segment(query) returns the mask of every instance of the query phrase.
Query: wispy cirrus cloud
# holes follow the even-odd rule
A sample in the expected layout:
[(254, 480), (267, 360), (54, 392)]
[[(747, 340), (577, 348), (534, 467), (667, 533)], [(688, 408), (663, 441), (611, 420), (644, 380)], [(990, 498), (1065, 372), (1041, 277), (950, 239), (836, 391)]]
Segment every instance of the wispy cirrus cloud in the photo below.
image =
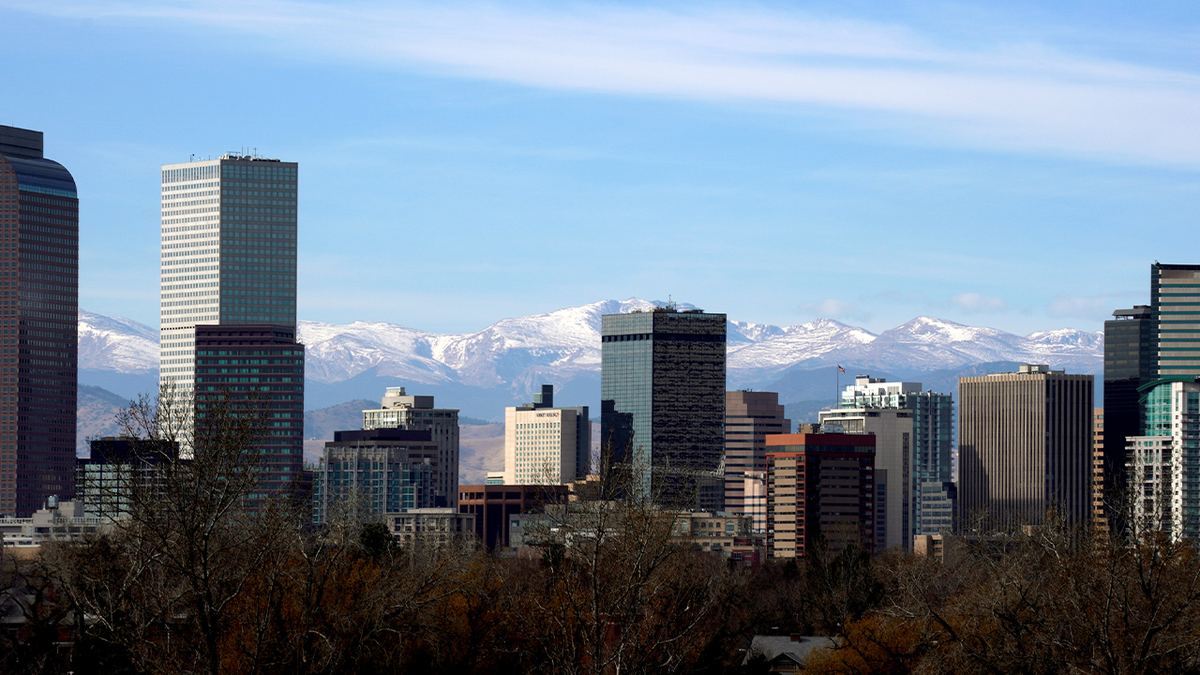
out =
[(1126, 161), (1194, 165), (1200, 161), (1200, 77), (1194, 74), (1080, 56), (1039, 44), (985, 44), (972, 48), (945, 48), (919, 29), (860, 20), (819, 18), (795, 11), (759, 6), (731, 9), (710, 5), (688, 8), (600, 5), (525, 5), (355, 2), (333, 3), (298, 0), (177, 0), (170, 2), (63, 0), (50, 3), (18, 0), (7, 6), (41, 14), (208, 29), (248, 36), (281, 54), (316, 55), (376, 68), (421, 69), (451, 76), (507, 82), (540, 88), (716, 101), (772, 102), (862, 114), (861, 124), (904, 130), (929, 141), (1006, 150), (1043, 151)]
[(973, 292), (963, 292), (950, 298), (950, 305), (961, 310), (974, 313), (987, 313), (1002, 312), (1009, 309), (1009, 305), (1001, 298), (994, 296), (988, 296)]
[(872, 317), (870, 313), (863, 311), (857, 303), (850, 301), (832, 298), (828, 298), (816, 303), (803, 303), (797, 308), (801, 313), (819, 318), (827, 318), (843, 320), (849, 319), (858, 320), (868, 320)]
[(1057, 318), (1079, 318), (1095, 320), (1101, 320), (1109, 318), (1114, 310), (1121, 309), (1137, 304), (1150, 304), (1146, 295), (1130, 292), (1086, 296), (1080, 295), (1059, 294), (1048, 304), (1046, 310), (1048, 315)]

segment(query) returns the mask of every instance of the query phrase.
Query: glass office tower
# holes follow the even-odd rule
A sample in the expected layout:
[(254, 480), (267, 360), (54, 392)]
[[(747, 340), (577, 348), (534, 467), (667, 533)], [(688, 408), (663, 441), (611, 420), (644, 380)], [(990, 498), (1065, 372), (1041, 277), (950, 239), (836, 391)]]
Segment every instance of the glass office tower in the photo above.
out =
[(663, 503), (720, 510), (723, 500), (723, 471), (725, 395), (726, 315), (657, 307), (652, 311), (602, 316), (602, 362), (601, 437), (603, 460), (609, 469), (619, 467), (632, 470), (638, 488)]
[[(226, 155), (218, 159), (162, 166), (160, 349), (160, 383), (173, 383), (180, 394), (179, 403), (188, 420), (181, 441), (183, 454), (203, 449), (191, 447), (192, 413), (223, 395), (252, 399), (271, 408), (270, 426), (259, 450), (265, 454), (262, 488), (255, 498), (279, 492), (301, 475), (303, 464), (303, 348), (296, 343), (297, 163), (242, 155)], [(203, 382), (197, 380), (198, 341), (208, 343), (200, 360), (205, 368)], [(243, 334), (217, 329), (201, 331), (199, 327), (245, 327)], [(239, 364), (249, 377), (230, 376)]]
[(29, 517), (51, 496), (69, 498), (74, 492), (77, 376), (78, 252), (78, 198), (73, 177), (63, 166), (43, 156), (43, 132), (0, 125), (0, 514)]
[(252, 324), (296, 327), (297, 185), (297, 163), (228, 154), (220, 159), (162, 166), (160, 349), (160, 381), (171, 381), (184, 390), (190, 390), (194, 380), (194, 327), (199, 324), (220, 325)]

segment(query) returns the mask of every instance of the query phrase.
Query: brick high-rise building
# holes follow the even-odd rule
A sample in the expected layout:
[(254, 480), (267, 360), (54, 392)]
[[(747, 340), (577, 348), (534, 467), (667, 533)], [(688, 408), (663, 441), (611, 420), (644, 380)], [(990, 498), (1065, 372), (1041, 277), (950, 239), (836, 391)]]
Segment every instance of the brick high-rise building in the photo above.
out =
[[(195, 353), (194, 386), (195, 419), (202, 423), (205, 409), (228, 397), (231, 406), (248, 405), (264, 416), (266, 426), (261, 437), (255, 441), (253, 451), (259, 453), (262, 459), (258, 492), (250, 499), (259, 500), (297, 489), (303, 473), (304, 403), (304, 346), (296, 342), (295, 326), (247, 325), (198, 325), (194, 327)], [(198, 443), (204, 439), (202, 432), (195, 437)]]
[(785, 417), (785, 406), (778, 404), (778, 393), (756, 391), (726, 391), (725, 434), (725, 510), (755, 516), (752, 526), (756, 531), (765, 529), (765, 512), (757, 508), (759, 495), (765, 496), (766, 464), (766, 439), (767, 435), (791, 433), (792, 422)]
[(43, 132), (0, 125), (0, 513), (29, 518), (51, 496), (70, 497), (74, 491), (78, 351), (77, 347), (79, 204), (74, 178), (62, 165), (43, 156)]
[(774, 558), (804, 557), (810, 551), (819, 532), (830, 552), (835, 553), (855, 544), (870, 556), (875, 552), (878, 523), (875, 460), (875, 437), (868, 434), (799, 433), (767, 436), (767, 521), (767, 555)]

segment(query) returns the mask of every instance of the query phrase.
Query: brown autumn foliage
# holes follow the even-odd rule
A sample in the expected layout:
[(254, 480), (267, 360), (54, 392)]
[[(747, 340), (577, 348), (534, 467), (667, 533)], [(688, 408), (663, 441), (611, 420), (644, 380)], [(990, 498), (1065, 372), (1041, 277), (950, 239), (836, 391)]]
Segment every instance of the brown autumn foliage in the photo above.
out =
[[(0, 616), (24, 618), (20, 630), (0, 634), (0, 673), (241, 674), (530, 673), (595, 675), (653, 673), (750, 673), (764, 664), (742, 665), (750, 635), (795, 633), (837, 636), (837, 648), (813, 653), (806, 673), (1101, 673), (1200, 673), (1200, 561), (1193, 546), (1150, 533), (1134, 543), (1100, 540), (1056, 522), (1011, 534), (960, 541), (947, 563), (892, 552), (872, 561), (852, 547), (833, 554), (817, 544), (809, 560), (769, 563), (754, 571), (729, 566), (724, 559), (669, 539), (672, 517), (628, 490), (626, 498), (559, 512), (537, 544), (540, 557), (491, 556), (467, 543), (399, 546), (382, 524), (358, 520), (351, 509), (319, 530), (308, 526), (294, 503), (284, 500), (247, 507), (246, 495), (253, 491), (255, 419), (230, 413), (225, 420), (202, 431), (205, 455), (171, 468), (164, 483), (134, 485), (133, 516), (107, 533), (81, 542), (47, 547), (40, 557), (22, 560), (6, 556), (0, 566)], [(154, 441), (170, 426), (170, 409), (144, 400), (126, 415), (128, 429)]]

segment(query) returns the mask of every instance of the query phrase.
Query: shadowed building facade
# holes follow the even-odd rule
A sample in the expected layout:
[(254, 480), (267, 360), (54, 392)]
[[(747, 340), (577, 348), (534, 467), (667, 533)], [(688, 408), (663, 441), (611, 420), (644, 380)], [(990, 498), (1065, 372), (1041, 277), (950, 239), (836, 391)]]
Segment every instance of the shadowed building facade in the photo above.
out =
[(1156, 380), (1157, 362), (1154, 347), (1155, 323), (1151, 306), (1142, 305), (1113, 312), (1113, 318), (1104, 323), (1104, 345), (1103, 434), (1097, 499), (1105, 522), (1118, 516), (1125, 494), (1126, 438), (1142, 434), (1138, 387)]
[(875, 552), (880, 515), (876, 507), (878, 474), (875, 469), (875, 436), (869, 434), (802, 433), (767, 436), (767, 556), (773, 558), (790, 558), (805, 557), (817, 543), (818, 535), (834, 555), (852, 544), (858, 546), (870, 556)]
[(602, 316), (601, 445), (607, 467), (631, 471), (639, 488), (661, 503), (718, 510), (722, 507), (724, 482), (721, 468), (724, 450), (726, 315), (657, 307), (652, 311)]
[(51, 495), (69, 499), (74, 492), (77, 374), (78, 268), (79, 202), (73, 177), (63, 166), (43, 156), (43, 132), (0, 125), (0, 513), (29, 518)]
[(1094, 377), (1051, 370), (1046, 365), (1022, 365), (1018, 372), (959, 378), (960, 404), (960, 476), (958, 492), (962, 529), (997, 528), (1041, 523), (1049, 509), (1054, 509), (1069, 521), (1080, 525), (1089, 521), (1092, 499), (1092, 414)]
[(756, 391), (726, 391), (725, 432), (725, 510), (753, 516), (752, 527), (755, 531), (765, 531), (766, 435), (791, 433), (792, 422), (785, 417), (785, 406), (778, 404), (778, 393)]
[[(196, 325), (195, 330), (195, 420), (202, 423), (206, 409), (228, 396), (232, 406), (246, 406), (264, 415), (266, 427), (262, 436), (255, 441), (254, 448), (262, 457), (258, 492), (250, 497), (255, 501), (296, 489), (303, 476), (304, 372), (304, 346), (296, 342), (295, 326), (225, 325)], [(202, 433), (196, 436), (198, 444), (205, 437)]]

